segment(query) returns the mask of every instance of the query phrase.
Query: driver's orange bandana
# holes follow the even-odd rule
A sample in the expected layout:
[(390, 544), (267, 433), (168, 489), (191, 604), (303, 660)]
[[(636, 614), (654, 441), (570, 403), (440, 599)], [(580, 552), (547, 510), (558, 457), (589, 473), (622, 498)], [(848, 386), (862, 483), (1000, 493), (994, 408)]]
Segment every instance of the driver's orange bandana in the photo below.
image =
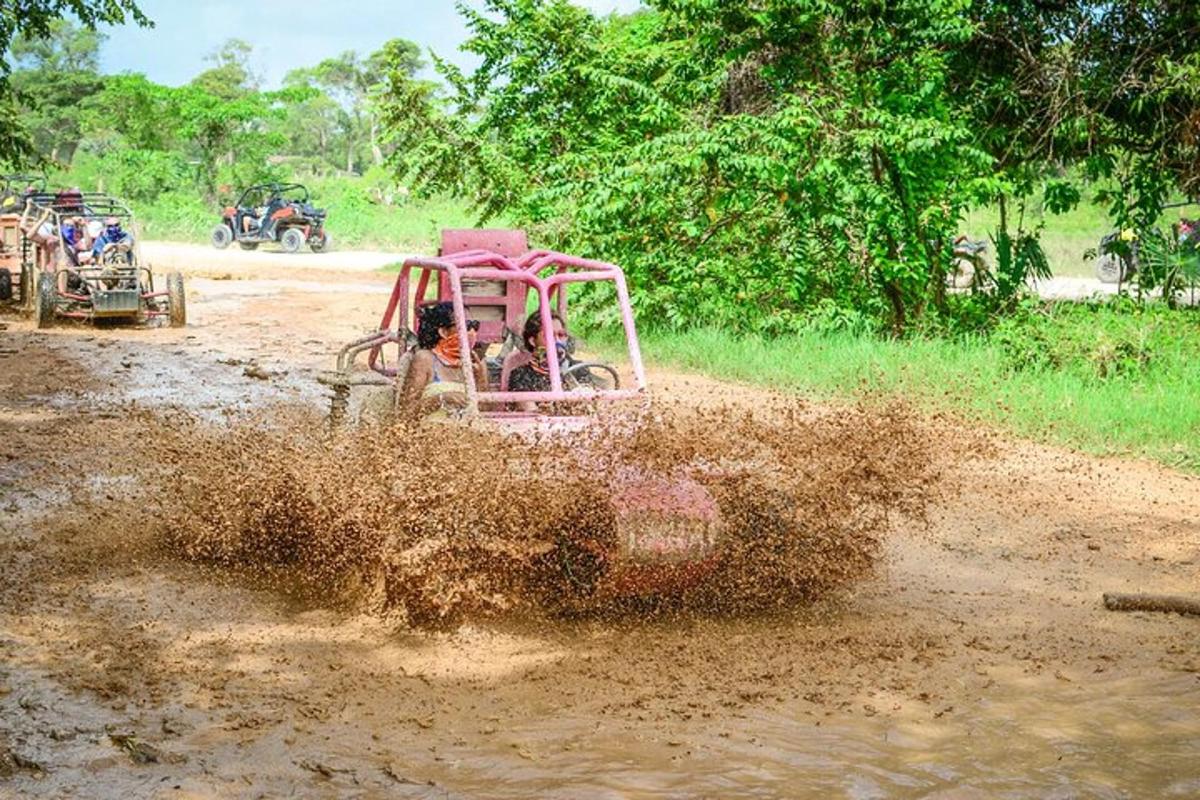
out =
[(433, 348), (433, 352), (445, 366), (453, 368), (461, 367), (461, 344), (459, 336), (456, 332), (444, 338)]

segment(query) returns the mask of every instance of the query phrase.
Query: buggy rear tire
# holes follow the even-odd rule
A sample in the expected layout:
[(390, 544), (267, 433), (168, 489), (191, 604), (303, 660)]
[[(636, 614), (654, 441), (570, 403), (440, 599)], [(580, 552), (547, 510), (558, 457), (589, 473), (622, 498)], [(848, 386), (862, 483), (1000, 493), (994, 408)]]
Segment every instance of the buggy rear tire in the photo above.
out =
[(973, 285), (978, 265), (971, 259), (957, 256), (952, 263), (951, 270), (947, 277), (948, 285), (952, 288), (968, 288)]
[(35, 303), (35, 271), (31, 265), (26, 265), (21, 268), (20, 283), (20, 306), (25, 311), (31, 311)]
[(8, 269), (0, 268), (0, 302), (10, 302), (13, 298), (13, 286), (12, 273)]
[(1096, 276), (1101, 283), (1114, 284), (1128, 280), (1130, 271), (1124, 259), (1116, 253), (1104, 253), (1097, 258), (1094, 266)]
[(38, 279), (35, 303), (35, 312), (37, 328), (48, 328), (54, 323), (58, 296), (56, 274), (42, 273)]
[(182, 275), (178, 272), (173, 272), (168, 274), (166, 279), (168, 296), (170, 326), (177, 328), (186, 326), (186, 306), (185, 289)]
[(294, 228), (287, 228), (281, 235), (279, 241), (283, 250), (288, 253), (293, 254), (299, 251), (305, 243), (305, 237), (301, 230)]
[(320, 253), (327, 252), (331, 247), (331, 239), (327, 233), (322, 233), (319, 239), (310, 243), (311, 250), (315, 253)]
[(240, 248), (245, 251), (253, 251), (257, 249), (259, 245), (259, 242), (255, 242), (239, 241), (238, 243)]
[(222, 223), (213, 228), (211, 234), (211, 239), (213, 246), (217, 249), (225, 249), (233, 242), (233, 233), (229, 225)]

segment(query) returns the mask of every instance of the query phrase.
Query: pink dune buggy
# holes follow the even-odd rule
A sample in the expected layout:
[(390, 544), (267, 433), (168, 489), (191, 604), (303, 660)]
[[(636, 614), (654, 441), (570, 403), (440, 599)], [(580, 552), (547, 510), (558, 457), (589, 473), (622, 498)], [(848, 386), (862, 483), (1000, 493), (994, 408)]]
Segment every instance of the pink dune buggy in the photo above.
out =
[[(508, 435), (532, 437), (576, 434), (597, 423), (596, 408), (601, 404), (647, 398), (646, 381), (626, 283), (621, 269), (615, 265), (544, 250), (527, 250), (525, 232), (506, 230), (446, 230), (437, 258), (411, 258), (405, 261), (376, 332), (349, 343), (338, 352), (337, 369), (320, 380), (334, 389), (332, 415), (335, 421), (345, 418), (353, 386), (382, 386), (399, 393), (404, 356), (415, 348), (417, 311), (425, 303), (451, 301), (461, 342), (468, 341), (468, 321), (478, 321), (477, 347), (499, 350), (487, 358), (496, 391), (477, 386), (471, 371), (464, 369), (467, 399), (463, 417), (482, 421)], [(714, 570), (719, 561), (722, 524), (716, 501), (701, 484), (681, 473), (655, 474), (630, 464), (607, 471), (605, 482), (616, 530), (588, 556), (595, 569), (583, 590), (590, 600), (674, 595), (694, 586)], [(566, 321), (568, 288), (575, 284), (605, 282), (613, 285), (625, 336), (632, 386), (620, 386), (620, 373), (610, 365), (579, 361), (565, 368), (548, 358), (550, 391), (514, 393), (507, 385), (508, 375), (531, 356), (518, 344), (528, 310), (535, 299), (547, 352), (554, 352), (552, 308)], [(570, 570), (574, 554), (563, 553), (563, 569)], [(365, 370), (355, 360), (365, 353)]]

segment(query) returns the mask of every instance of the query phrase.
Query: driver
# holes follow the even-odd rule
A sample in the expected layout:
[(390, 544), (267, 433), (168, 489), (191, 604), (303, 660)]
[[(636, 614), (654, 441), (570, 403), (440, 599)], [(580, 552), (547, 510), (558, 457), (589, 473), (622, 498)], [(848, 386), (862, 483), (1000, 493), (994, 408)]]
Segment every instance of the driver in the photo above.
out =
[[(123, 230), (119, 219), (115, 217), (107, 217), (105, 221), (104, 231), (95, 240), (92, 250), (94, 260), (100, 260), (104, 253), (112, 249), (120, 249), (130, 253), (133, 243), (133, 238), (131, 234)], [(132, 263), (132, 256), (128, 255), (131, 263)]]
[(487, 371), (482, 361), (475, 358), (475, 340), (479, 325), (477, 320), (467, 320), (468, 342), (464, 344), (459, 340), (452, 302), (441, 302), (424, 307), (420, 312), (420, 323), (418, 329), (418, 348), (414, 353), (401, 388), (399, 399), (401, 407), (413, 418), (441, 412), (442, 416), (465, 407), (468, 400), (463, 365), (473, 371), (476, 386), (479, 391), (487, 391)]
[[(513, 369), (508, 378), (507, 390), (515, 392), (541, 392), (552, 391), (549, 376), (549, 357), (543, 341), (541, 316), (539, 311), (534, 311), (527, 319), (523, 327), (522, 340), (524, 348), (532, 355), (527, 363)], [(569, 336), (562, 318), (556, 312), (552, 312), (553, 334), (557, 360), (561, 372), (574, 363), (569, 354), (568, 349)]]

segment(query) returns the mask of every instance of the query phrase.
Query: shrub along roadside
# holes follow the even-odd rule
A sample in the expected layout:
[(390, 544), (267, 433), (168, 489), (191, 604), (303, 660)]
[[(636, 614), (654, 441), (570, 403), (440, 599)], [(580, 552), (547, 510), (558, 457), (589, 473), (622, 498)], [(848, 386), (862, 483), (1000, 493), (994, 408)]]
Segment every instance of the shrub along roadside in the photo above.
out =
[[(1187, 471), (1200, 472), (1200, 314), (1153, 308), (1126, 308), (1108, 304), (1030, 304), (987, 337), (881, 339), (873, 336), (813, 331), (767, 339), (702, 328), (679, 332), (645, 331), (641, 337), (643, 353), (650, 363), (688, 370), (718, 378), (833, 398), (896, 395), (929, 412), (952, 412), (1034, 440), (1069, 446), (1091, 453), (1144, 456)], [(589, 338), (607, 352), (621, 352), (619, 344), (596, 331)]]

